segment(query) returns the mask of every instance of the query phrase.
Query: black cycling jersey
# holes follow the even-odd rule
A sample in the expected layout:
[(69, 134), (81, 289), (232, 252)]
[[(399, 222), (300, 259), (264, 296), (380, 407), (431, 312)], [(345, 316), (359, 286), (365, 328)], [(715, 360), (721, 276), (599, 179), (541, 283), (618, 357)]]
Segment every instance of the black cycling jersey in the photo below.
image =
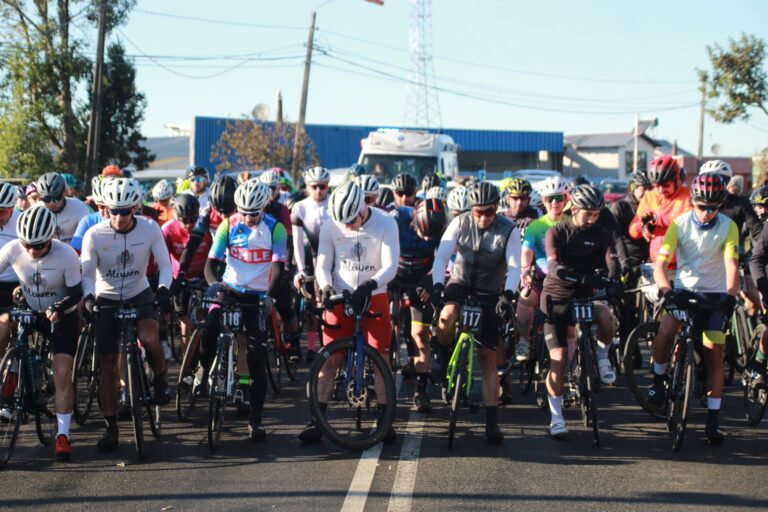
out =
[(629, 236), (629, 226), (636, 213), (639, 202), (631, 193), (623, 198), (614, 202), (610, 205), (609, 210), (613, 215), (618, 227), (618, 232), (624, 244), (629, 262), (630, 268), (635, 268), (649, 259), (649, 243), (643, 238), (635, 240)]
[(519, 215), (515, 216), (512, 215), (509, 209), (501, 210), (499, 214), (513, 221), (520, 232), (521, 240), (524, 236), (525, 231), (529, 224), (543, 215), (543, 214), (539, 209), (529, 205), (526, 209), (522, 211)]
[(750, 236), (754, 242), (761, 236), (762, 224), (753, 209), (748, 198), (741, 196), (729, 193), (720, 209), (720, 213), (728, 217), (736, 223), (740, 237), (740, 247), (743, 247), (743, 241), (746, 236)]

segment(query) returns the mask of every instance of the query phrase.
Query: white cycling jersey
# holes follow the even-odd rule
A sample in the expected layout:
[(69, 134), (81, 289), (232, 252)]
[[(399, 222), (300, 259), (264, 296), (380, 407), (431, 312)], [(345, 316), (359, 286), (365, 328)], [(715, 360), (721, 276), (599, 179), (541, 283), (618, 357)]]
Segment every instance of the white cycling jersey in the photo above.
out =
[(42, 311), (67, 296), (67, 288), (76, 286), (81, 282), (80, 265), (79, 258), (75, 250), (68, 245), (57, 240), (52, 240), (52, 245), (47, 254), (40, 258), (33, 258), (18, 239), (5, 245), (0, 251), (0, 271), (4, 271), (11, 266), (18, 276), (26, 300), (30, 307), (36, 310)]
[[(54, 232), (54, 237), (63, 242), (70, 244), (75, 233), (80, 220), (91, 213), (89, 209), (83, 202), (76, 198), (66, 197), (63, 208), (58, 213), (54, 213), (56, 222), (56, 228)], [(44, 207), (44, 203), (40, 201), (33, 207)]]
[[(14, 209), (7, 223), (2, 227), (0, 227), (0, 249), (18, 238), (16, 227), (18, 218), (21, 214), (21, 212)], [(12, 266), (8, 266), (0, 275), (0, 282), (14, 282), (19, 280)]]
[(183, 192), (186, 194), (195, 196), (198, 200), (200, 207), (200, 211), (206, 210), (209, 206), (209, 190), (207, 187), (201, 195), (196, 194), (192, 189), (188, 189)]
[(338, 293), (345, 290), (352, 291), (367, 280), (374, 279), (378, 286), (374, 294), (385, 292), (387, 284), (395, 277), (399, 256), (399, 238), (396, 220), (377, 208), (368, 208), (369, 215), (358, 231), (353, 231), (334, 221), (325, 222), (321, 228), (317, 260), (316, 279), (321, 290), (328, 286)]
[(84, 236), (82, 252), (83, 292), (85, 296), (90, 294), (112, 300), (129, 300), (149, 287), (146, 271), (151, 252), (159, 269), (159, 286), (170, 288), (172, 277), (172, 268), (169, 255), (161, 229), (153, 220), (135, 215), (135, 224), (128, 232), (121, 233), (114, 230), (109, 220), (103, 221), (89, 229)]
[(294, 205), (291, 215), (291, 222), (294, 227), (293, 232), (293, 240), (294, 254), (296, 261), (298, 272), (304, 272), (306, 266), (304, 246), (305, 236), (311, 247), (313, 254), (317, 254), (321, 226), (331, 219), (328, 206), (329, 202), (328, 196), (324, 201), (316, 202), (313, 198), (309, 197), (300, 201)]

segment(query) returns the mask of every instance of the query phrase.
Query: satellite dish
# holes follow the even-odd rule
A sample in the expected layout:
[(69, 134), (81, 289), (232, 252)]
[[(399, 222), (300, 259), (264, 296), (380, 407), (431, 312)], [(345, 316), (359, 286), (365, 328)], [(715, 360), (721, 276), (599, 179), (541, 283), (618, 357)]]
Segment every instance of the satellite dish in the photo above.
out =
[(270, 114), (268, 105), (264, 103), (260, 103), (255, 106), (254, 110), (255, 116), (258, 120), (264, 122), (268, 120)]
[(716, 156), (720, 155), (722, 151), (722, 146), (718, 143), (716, 143), (711, 146), (711, 153)]

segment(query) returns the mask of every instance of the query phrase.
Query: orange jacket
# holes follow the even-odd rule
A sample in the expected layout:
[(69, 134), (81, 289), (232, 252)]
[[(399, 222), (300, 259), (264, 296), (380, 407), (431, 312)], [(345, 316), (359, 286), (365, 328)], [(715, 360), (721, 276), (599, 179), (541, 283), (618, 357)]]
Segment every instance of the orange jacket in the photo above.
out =
[[(676, 193), (662, 204), (660, 195), (654, 190), (647, 192), (640, 201), (636, 213), (629, 226), (629, 234), (632, 239), (642, 239), (643, 217), (647, 212), (653, 212), (656, 216), (656, 225), (650, 241), (650, 253), (651, 261), (654, 262), (668, 227), (675, 218), (692, 209), (689, 187), (681, 186)], [(671, 262), (671, 268), (674, 268), (674, 262)]]

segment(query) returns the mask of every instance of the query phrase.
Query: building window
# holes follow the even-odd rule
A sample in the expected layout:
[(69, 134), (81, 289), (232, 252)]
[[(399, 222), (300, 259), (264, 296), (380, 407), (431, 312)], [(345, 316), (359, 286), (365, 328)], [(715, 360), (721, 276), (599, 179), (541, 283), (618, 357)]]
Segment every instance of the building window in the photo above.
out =
[[(633, 163), (634, 159), (634, 151), (625, 151), (625, 168), (627, 173), (631, 173), (633, 171), (634, 167)], [(638, 170), (647, 170), (647, 152), (643, 151), (638, 151)]]

